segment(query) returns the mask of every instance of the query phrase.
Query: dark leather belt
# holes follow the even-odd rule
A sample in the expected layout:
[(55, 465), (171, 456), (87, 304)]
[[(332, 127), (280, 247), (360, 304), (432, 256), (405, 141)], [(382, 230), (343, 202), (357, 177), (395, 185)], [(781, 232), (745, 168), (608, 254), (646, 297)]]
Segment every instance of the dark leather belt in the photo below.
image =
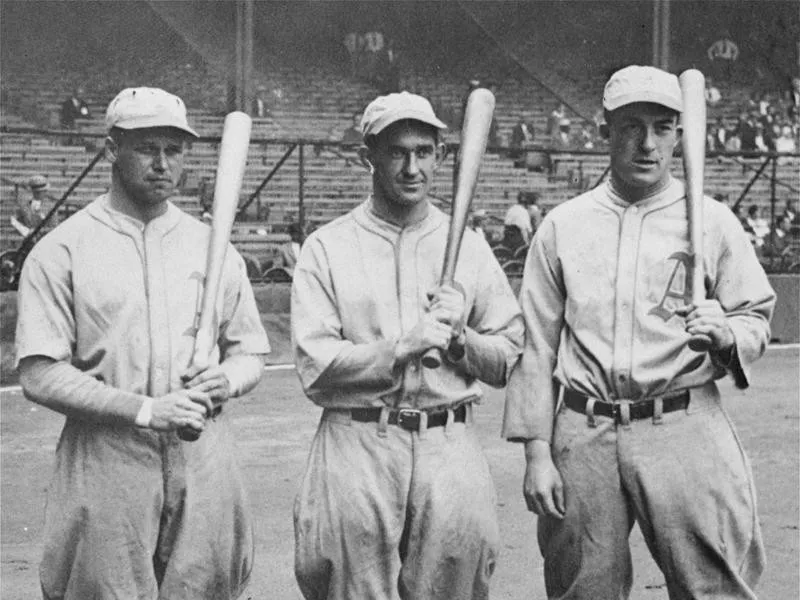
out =
[[(388, 424), (399, 426), (407, 430), (418, 432), (422, 421), (421, 416), (423, 412), (427, 413), (427, 428), (446, 426), (448, 413), (447, 409), (426, 411), (408, 408), (410, 409), (390, 409), (389, 413)], [(382, 408), (357, 408), (350, 411), (352, 420), (362, 422), (379, 422)], [(465, 403), (453, 409), (455, 422), (465, 422), (467, 410)]]
[[(654, 399), (646, 399), (629, 403), (630, 420), (636, 420), (654, 417)], [(616, 424), (621, 424), (621, 403), (612, 403), (596, 400), (593, 409), (593, 415), (613, 418)], [(663, 405), (663, 414), (687, 408), (690, 402), (690, 395), (688, 390), (675, 395), (662, 397)], [(564, 402), (567, 407), (582, 414), (586, 414), (586, 407), (589, 397), (569, 389), (564, 389)]]

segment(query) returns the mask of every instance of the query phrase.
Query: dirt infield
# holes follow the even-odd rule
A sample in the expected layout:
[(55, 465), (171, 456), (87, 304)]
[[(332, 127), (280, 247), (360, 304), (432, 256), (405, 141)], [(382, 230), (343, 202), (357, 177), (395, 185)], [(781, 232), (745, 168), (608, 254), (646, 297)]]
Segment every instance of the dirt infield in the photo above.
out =
[[(300, 599), (292, 574), (292, 505), (320, 411), (302, 396), (295, 374), (290, 370), (268, 370), (256, 391), (237, 401), (229, 413), (239, 434), (239, 446), (257, 519), (257, 556), (252, 582), (242, 599)], [(753, 465), (759, 493), (759, 510), (767, 549), (768, 565), (759, 589), (762, 599), (800, 598), (799, 518), (800, 460), (800, 392), (798, 388), (800, 351), (795, 347), (771, 349), (754, 370), (752, 388), (745, 393), (735, 390), (727, 380), (722, 385), (727, 407), (738, 428)], [(25, 401), (18, 391), (3, 391), (0, 403), (0, 466), (2, 477), (0, 488), (0, 596), (5, 600), (26, 600), (39, 597), (37, 567), (41, 551), (40, 538), (45, 489), (62, 420), (58, 415)], [(524, 462), (521, 449), (499, 438), (503, 391), (490, 390), (477, 412), (478, 427), (497, 487), (503, 543), (501, 559), (493, 581), (493, 599), (543, 598), (542, 563), (535, 542), (536, 520), (525, 511), (520, 489)], [(659, 571), (649, 557), (640, 534), (633, 533), (635, 579), (632, 598), (661, 599), (668, 597)], [(691, 452), (691, 448), (676, 448), (676, 452)]]

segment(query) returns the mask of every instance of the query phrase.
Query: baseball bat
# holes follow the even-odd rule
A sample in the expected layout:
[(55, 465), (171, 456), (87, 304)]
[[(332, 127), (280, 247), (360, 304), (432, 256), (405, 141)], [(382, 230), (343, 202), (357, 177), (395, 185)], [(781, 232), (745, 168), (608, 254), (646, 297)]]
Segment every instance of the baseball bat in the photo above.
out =
[[(217, 342), (215, 317), (221, 279), (232, 227), (238, 207), (239, 195), (247, 159), (251, 129), (251, 118), (244, 112), (235, 111), (228, 114), (225, 118), (217, 165), (212, 215), (212, 220), (206, 258), (206, 269), (203, 294), (190, 366), (195, 373), (208, 368), (211, 354)], [(199, 438), (200, 432), (187, 427), (179, 430), (179, 437), (186, 441), (193, 441)]]
[[(686, 189), (686, 197), (691, 263), (690, 292), (692, 304), (696, 304), (705, 299), (703, 236), (704, 218), (704, 177), (706, 130), (707, 123), (704, 76), (699, 70), (690, 69), (683, 72), (679, 78), (683, 102), (682, 125), (682, 152)], [(706, 334), (693, 334), (688, 343), (689, 348), (697, 352), (707, 352), (711, 347), (711, 340)]]
[[(456, 265), (473, 198), (483, 156), (486, 148), (495, 105), (494, 95), (488, 89), (478, 88), (470, 93), (465, 110), (458, 157), (458, 170), (454, 197), (451, 208), (451, 214), (440, 285), (453, 285)], [(430, 348), (422, 357), (422, 364), (428, 368), (438, 368), (442, 360), (441, 350), (437, 348)]]

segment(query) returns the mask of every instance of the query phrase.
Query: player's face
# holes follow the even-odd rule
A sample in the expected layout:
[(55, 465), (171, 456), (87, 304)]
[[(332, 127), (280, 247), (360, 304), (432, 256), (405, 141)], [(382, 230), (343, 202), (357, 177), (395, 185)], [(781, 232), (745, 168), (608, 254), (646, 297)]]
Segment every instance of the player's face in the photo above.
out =
[(185, 139), (185, 135), (178, 130), (171, 128), (153, 128), (127, 131), (118, 144), (113, 165), (119, 180), (129, 197), (134, 203), (151, 206), (162, 203), (175, 194), (177, 185), (183, 171)]
[(639, 199), (656, 191), (665, 185), (668, 180), (670, 166), (674, 150), (680, 138), (677, 113), (666, 107), (651, 103), (633, 103), (619, 108), (611, 113), (608, 124), (612, 175), (615, 184), (634, 199)]
[(373, 164), (375, 192), (387, 202), (402, 206), (413, 206), (427, 198), (440, 155), (435, 130), (431, 127), (416, 121), (403, 121), (390, 127), (379, 135), (370, 154), (370, 160)]

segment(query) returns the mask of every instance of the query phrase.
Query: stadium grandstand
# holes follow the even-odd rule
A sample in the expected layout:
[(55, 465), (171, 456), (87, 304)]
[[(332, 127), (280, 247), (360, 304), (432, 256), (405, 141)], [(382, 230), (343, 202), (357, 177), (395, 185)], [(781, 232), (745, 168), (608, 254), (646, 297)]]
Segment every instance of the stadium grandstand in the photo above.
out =
[[(450, 127), (446, 140), (452, 147), (451, 158), (438, 174), (434, 192), (444, 208), (452, 194), (453, 165), (464, 96), (471, 80), (493, 88), (497, 99), (495, 135), (485, 158), (473, 206), (488, 213), (487, 227), (499, 244), (504, 214), (521, 193), (537, 192), (545, 210), (599, 183), (607, 175), (608, 157), (597, 131), (603, 82), (611, 71), (624, 64), (658, 64), (675, 73), (694, 66), (712, 78), (720, 97), (708, 108), (709, 126), (735, 130), (745, 113), (768, 114), (791, 130), (795, 151), (708, 150), (705, 189), (741, 212), (755, 204), (769, 223), (800, 198), (799, 117), (791, 80), (800, 77), (800, 12), (795, 1), (705, 0), (606, 0), (381, 2), (369, 1), (330, 2), (321, 0), (208, 2), (3, 0), (0, 4), (0, 129), (0, 245), (7, 267), (17, 268), (26, 251), (25, 240), (10, 226), (10, 218), (27, 194), (26, 183), (33, 174), (46, 174), (63, 218), (84, 206), (107, 188), (109, 166), (101, 157), (105, 106), (123, 86), (157, 86), (182, 96), (190, 110), (190, 121), (202, 136), (190, 150), (177, 204), (200, 218), (202, 193), (214, 176), (224, 114), (236, 107), (253, 115), (252, 140), (233, 241), (244, 254), (254, 281), (266, 278), (291, 223), (298, 221), (313, 229), (363, 202), (370, 189), (369, 176), (340, 135), (370, 100), (384, 91), (404, 89), (427, 96)], [(79, 88), (90, 110), (67, 131), (60, 120), (61, 103)], [(522, 161), (511, 159), (511, 131), (520, 120), (532, 125), (534, 138)], [(763, 258), (767, 269), (798, 271), (798, 221), (794, 221), (790, 259)], [(721, 69), (708, 50), (724, 35), (737, 43), (738, 56)], [(561, 104), (570, 135), (559, 143), (552, 135), (552, 112)], [(353, 34), (365, 44), (356, 58), (348, 49), (346, 39)]]

